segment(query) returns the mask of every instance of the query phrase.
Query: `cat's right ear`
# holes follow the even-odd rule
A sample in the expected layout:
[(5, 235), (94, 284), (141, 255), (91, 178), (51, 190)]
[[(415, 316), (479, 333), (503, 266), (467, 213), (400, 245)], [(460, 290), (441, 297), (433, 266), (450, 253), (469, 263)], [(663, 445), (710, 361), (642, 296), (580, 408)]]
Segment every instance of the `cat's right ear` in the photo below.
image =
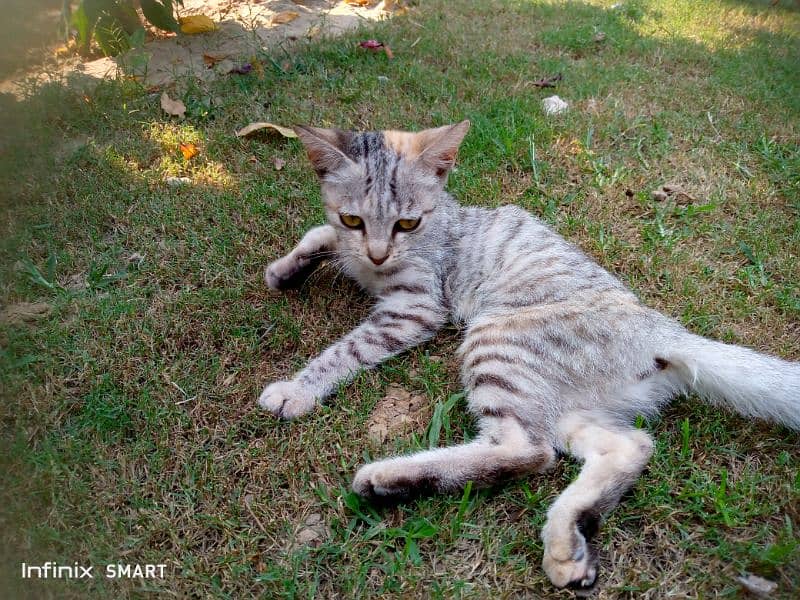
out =
[(302, 125), (295, 125), (293, 128), (306, 150), (309, 158), (318, 176), (322, 179), (328, 172), (334, 172), (353, 162), (343, 151), (349, 145), (352, 135), (351, 133), (335, 129), (316, 128)]

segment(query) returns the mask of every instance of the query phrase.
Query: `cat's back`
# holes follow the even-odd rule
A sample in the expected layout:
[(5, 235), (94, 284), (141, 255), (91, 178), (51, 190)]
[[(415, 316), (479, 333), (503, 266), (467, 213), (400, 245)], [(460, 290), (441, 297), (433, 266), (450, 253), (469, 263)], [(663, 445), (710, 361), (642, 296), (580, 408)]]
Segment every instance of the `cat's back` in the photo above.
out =
[(515, 206), (505, 206), (495, 209), (462, 207), (460, 234), (454, 266), (447, 283), (456, 320), (467, 322), (480, 313), (511, 311), (525, 307), (573, 302), (576, 298), (589, 299), (597, 295), (619, 297), (621, 301), (636, 302), (635, 296), (617, 279), (573, 245), (522, 208)]

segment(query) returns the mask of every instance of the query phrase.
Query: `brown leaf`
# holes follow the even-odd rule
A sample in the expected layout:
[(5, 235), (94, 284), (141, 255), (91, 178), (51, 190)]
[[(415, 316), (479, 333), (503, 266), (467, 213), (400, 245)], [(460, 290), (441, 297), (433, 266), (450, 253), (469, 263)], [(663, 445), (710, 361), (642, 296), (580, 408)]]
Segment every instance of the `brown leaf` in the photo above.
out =
[(170, 98), (166, 91), (162, 93), (160, 104), (161, 102), (161, 108), (167, 113), (174, 116), (183, 117), (185, 116), (186, 108), (184, 104), (181, 100), (174, 100)]
[(383, 443), (387, 439), (401, 434), (420, 429), (426, 424), (430, 414), (430, 403), (424, 395), (413, 395), (401, 387), (393, 386), (388, 389), (385, 397), (377, 404), (368, 421), (367, 428), (369, 437), (376, 442)]
[(271, 25), (285, 24), (289, 23), (299, 17), (299, 13), (294, 11), (283, 11), (273, 15), (271, 21)]
[(288, 545), (288, 549), (295, 549), (300, 546), (307, 546), (316, 547), (323, 543), (330, 535), (330, 532), (320, 513), (312, 513), (305, 519)]
[(15, 325), (27, 323), (31, 323), (47, 316), (51, 311), (51, 306), (45, 302), (30, 303), (24, 302), (8, 306), (0, 312), (0, 323)]
[(275, 131), (288, 138), (296, 138), (297, 134), (290, 128), (267, 122), (254, 122), (237, 131), (236, 134), (237, 137), (245, 137), (257, 131), (266, 129), (268, 131)]
[(229, 58), (227, 54), (221, 54), (203, 53), (203, 60), (205, 64), (209, 69), (218, 63)]
[(345, 0), (345, 3), (352, 6), (363, 7), (370, 7), (377, 3), (377, 0)]
[(199, 154), (199, 150), (195, 144), (191, 142), (181, 142), (179, 146), (181, 152), (185, 160), (190, 160), (198, 154)]
[(528, 82), (535, 87), (544, 88), (555, 87), (556, 83), (563, 79), (563, 75), (559, 72), (558, 74), (551, 76), (544, 77), (532, 82)]

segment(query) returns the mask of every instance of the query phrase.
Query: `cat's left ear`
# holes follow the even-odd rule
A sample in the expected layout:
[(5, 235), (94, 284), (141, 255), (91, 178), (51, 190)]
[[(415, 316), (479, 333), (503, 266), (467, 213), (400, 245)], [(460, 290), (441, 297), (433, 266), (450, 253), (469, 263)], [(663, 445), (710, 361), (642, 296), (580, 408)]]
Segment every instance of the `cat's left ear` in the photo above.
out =
[(422, 131), (417, 134), (417, 145), (419, 149), (418, 162), (434, 172), (444, 184), (447, 175), (454, 165), (458, 149), (470, 126), (470, 120), (465, 120), (460, 123)]

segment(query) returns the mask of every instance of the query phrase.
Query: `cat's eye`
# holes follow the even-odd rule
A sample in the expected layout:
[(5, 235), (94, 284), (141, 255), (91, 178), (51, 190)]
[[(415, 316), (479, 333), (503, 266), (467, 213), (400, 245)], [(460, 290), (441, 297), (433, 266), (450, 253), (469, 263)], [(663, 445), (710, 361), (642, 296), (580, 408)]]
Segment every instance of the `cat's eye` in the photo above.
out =
[(363, 227), (363, 220), (359, 217), (355, 215), (345, 214), (340, 214), (340, 219), (343, 224), (348, 227), (356, 229)]
[(420, 223), (420, 219), (419, 218), (415, 219), (401, 219), (396, 222), (396, 228), (399, 230), (408, 232), (412, 231), (417, 228)]

